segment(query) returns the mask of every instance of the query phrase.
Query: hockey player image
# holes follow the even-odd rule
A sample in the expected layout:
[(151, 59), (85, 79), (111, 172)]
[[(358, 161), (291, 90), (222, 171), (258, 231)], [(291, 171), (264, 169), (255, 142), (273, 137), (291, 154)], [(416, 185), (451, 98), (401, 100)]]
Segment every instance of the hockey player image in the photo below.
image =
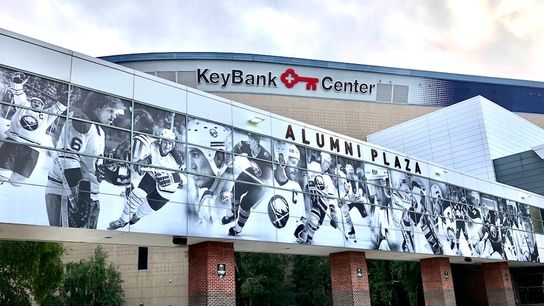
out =
[(364, 174), (366, 181), (369, 194), (370, 212), (370, 217), (371, 217), (374, 236), (370, 239), (374, 241), (374, 248), (382, 250), (393, 250), (397, 249), (397, 243), (390, 234), (389, 230), (391, 226), (389, 218), (389, 209), (391, 201), (391, 189), (388, 170), (387, 169), (369, 164), (365, 164)]
[(517, 259), (521, 261), (532, 262), (539, 262), (539, 257), (538, 250), (533, 232), (533, 230), (530, 219), (522, 218), (520, 222), (521, 230), (517, 232), (517, 244), (518, 246)]
[(435, 232), (439, 233), (440, 216), (444, 215), (443, 214), (444, 204), (443, 206), (444, 197), (443, 192), (441, 188), (438, 184), (431, 184), (430, 191), (430, 195), (428, 211), (430, 214), (431, 219), (431, 223), (433, 227)]
[[(106, 154), (109, 159), (104, 159), (103, 163), (97, 165), (97, 176), (99, 181), (103, 180), (110, 183), (115, 186), (125, 187), (127, 189), (133, 188), (131, 177), (134, 175), (139, 183), (140, 176), (134, 173), (132, 164), (127, 162), (131, 160), (136, 161), (140, 161), (150, 154), (150, 148), (152, 143), (156, 140), (148, 135), (152, 130), (153, 118), (150, 113), (142, 109), (135, 109), (133, 112), (134, 121), (133, 126), (135, 131), (139, 131), (148, 134), (136, 134), (132, 140), (132, 145), (129, 140), (122, 141), (117, 147)], [(131, 190), (125, 190), (125, 194), (129, 194)]]
[(460, 244), (461, 232), (465, 239), (472, 255), (472, 246), (470, 242), (470, 235), (469, 237), (466, 221), (467, 211), (466, 198), (464, 189), (456, 186), (450, 186), (450, 193), (449, 204), (453, 211), (455, 219), (456, 225), (455, 241), (457, 253), (457, 255), (463, 255)]
[(319, 161), (315, 160), (310, 162), (307, 167), (308, 171), (308, 181), (306, 189), (309, 194), (307, 197), (311, 206), (311, 214), (306, 227), (306, 238), (304, 243), (309, 244), (313, 244), (314, 235), (323, 223), (325, 216), (330, 217), (330, 225), (334, 228), (338, 228), (338, 220), (336, 214), (336, 191), (333, 180), (328, 173), (332, 164), (332, 158), (330, 154), (321, 151)]
[(340, 200), (339, 204), (343, 217), (343, 218), (348, 230), (348, 238), (355, 242), (356, 242), (355, 228), (351, 216), (351, 211), (354, 207), (358, 211), (362, 218), (367, 220), (368, 226), (371, 230), (373, 230), (371, 218), (370, 218), (364, 203), (368, 203), (366, 187), (362, 181), (360, 181), (352, 164), (348, 162), (343, 166), (339, 165), (337, 174), (338, 173), (339, 178), (338, 183), (338, 188)]
[(232, 183), (224, 178), (230, 178), (232, 175), (232, 158), (228, 153), (231, 149), (231, 131), (228, 129), (218, 124), (198, 119), (188, 120), (187, 127), (188, 150), (187, 163), (187, 171), (198, 175), (190, 175), (188, 182), (188, 203), (199, 204), (191, 207), (195, 207), (196, 211), (189, 211), (189, 214), (197, 214), (199, 224), (207, 226), (218, 224), (223, 213), (218, 211), (218, 205), (231, 208), (231, 201), (232, 197), (231, 192)]
[(466, 213), (467, 225), (470, 238), (469, 243), (473, 251), (473, 253), (476, 252), (476, 243), (479, 239), (479, 234), (483, 226), (483, 219), (481, 209), (481, 203), (480, 194), (476, 191), (467, 191), (467, 200)]
[[(414, 225), (420, 229), (424, 236), (427, 243), (433, 254), (441, 255), (443, 253), (442, 246), (439, 241), (438, 234), (432, 222), (432, 218), (426, 208), (431, 205), (427, 204), (430, 200), (426, 193), (424, 183), (418, 179), (412, 180), (411, 198), (412, 206), (409, 210), (410, 217)], [(417, 248), (415, 252), (421, 252)]]
[[(69, 119), (64, 125), (57, 146), (61, 150), (55, 158), (49, 172), (45, 199), (50, 226), (64, 226), (90, 228), (96, 228), (100, 206), (98, 201), (99, 183), (96, 174), (96, 164), (100, 160), (96, 157), (104, 155), (106, 136), (102, 127), (97, 124)], [(125, 110), (123, 104), (120, 99), (96, 93), (90, 92), (85, 95), (81, 112), (78, 116), (107, 125), (111, 124), (116, 117), (123, 114)], [(62, 192), (68, 190), (69, 193)]]
[[(310, 208), (306, 207), (299, 179), (299, 172), (298, 168), (301, 158), (301, 154), (296, 145), (279, 141), (274, 143), (274, 159), (275, 163), (274, 176), (274, 186), (276, 187), (273, 198), (274, 202), (269, 203), (269, 212), (273, 225), (277, 228), (288, 232), (291, 239), (295, 238), (297, 243), (302, 243), (305, 239), (303, 236), (308, 218)], [(279, 197), (288, 204), (287, 209), (283, 209), (275, 203)], [(298, 218), (298, 225), (294, 222)]]
[(124, 207), (120, 218), (111, 222), (108, 229), (113, 230), (121, 228), (129, 224), (134, 225), (142, 218), (162, 208), (171, 198), (177, 190), (179, 184), (184, 182), (181, 173), (172, 170), (175, 169), (181, 172), (180, 158), (177, 156), (178, 152), (174, 150), (175, 146), (175, 135), (173, 131), (165, 128), (160, 133), (160, 138), (151, 143), (148, 153), (137, 157), (135, 168), (136, 172), (142, 176), (137, 187), (127, 190)]
[(486, 210), (484, 218), (484, 225), (479, 235), (479, 240), (477, 246), (477, 253), (485, 257), (501, 259), (505, 259), (502, 241), (502, 234), (500, 228), (500, 219), (497, 211), (491, 210)]
[(439, 226), (441, 235), (438, 236), (444, 240), (441, 242), (442, 250), (444, 255), (457, 255), (458, 252), (456, 248), (456, 241), (455, 237), (456, 229), (456, 223), (452, 207), (448, 205), (443, 211), (440, 224)]
[(270, 185), (270, 181), (272, 177), (271, 154), (260, 144), (261, 136), (250, 133), (247, 141), (241, 141), (234, 146), (234, 152), (237, 156), (234, 162), (236, 168), (241, 160), (238, 156), (247, 157), (248, 165), (241, 166), (242, 170), (236, 179), (232, 192), (233, 196), (232, 203), (232, 207), (229, 213), (222, 218), (222, 223), (227, 224), (236, 221), (235, 225), (229, 229), (228, 234), (233, 237), (240, 234), (248, 219), (251, 213), (251, 209), (261, 200), (264, 195), (266, 185)]
[(20, 73), (14, 73), (9, 83), (8, 89), (15, 111), (11, 116), (11, 121), (8, 128), (5, 133), (7, 142), (0, 143), (0, 184), (4, 182), (9, 182), (13, 185), (17, 186), (25, 181), (30, 177), (36, 166), (40, 155), (40, 150), (29, 145), (41, 145), (46, 137), (47, 129), (51, 126), (61, 113), (65, 112), (67, 106), (58, 100), (57, 90), (53, 85), (46, 83), (43, 91), (39, 93), (34, 88), (33, 93), (37, 96), (29, 97), (25, 91), (25, 84), (28, 82), (29, 78)]
[(419, 204), (418, 203), (414, 204), (414, 200), (412, 196), (412, 189), (414, 184), (420, 186), (414, 183), (411, 175), (397, 172), (393, 172), (392, 175), (395, 174), (393, 178), (393, 187), (391, 201), (392, 206), (390, 215), (392, 224), (396, 231), (388, 233), (397, 247), (396, 251), (410, 252), (411, 253), (415, 252), (414, 231), (414, 225), (409, 212), (412, 207)]

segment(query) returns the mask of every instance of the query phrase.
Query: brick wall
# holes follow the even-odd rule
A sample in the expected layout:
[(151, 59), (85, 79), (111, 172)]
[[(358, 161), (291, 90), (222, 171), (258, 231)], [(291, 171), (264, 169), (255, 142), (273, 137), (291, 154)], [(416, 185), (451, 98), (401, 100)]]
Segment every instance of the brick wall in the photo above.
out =
[[(189, 305), (236, 305), (235, 277), (235, 261), (233, 244), (220, 242), (204, 242), (189, 246)], [(217, 272), (217, 264), (226, 264), (226, 273), (223, 278), (219, 278)]]
[(515, 302), (510, 270), (506, 262), (501, 262), (499, 263), (488, 263), (482, 265), (483, 272), (486, 290), (489, 306), (516, 306)]
[[(333, 301), (333, 305), (370, 305), (370, 296), (368, 276), (368, 272), (365, 254), (362, 252), (346, 251), (348, 252), (342, 252), (330, 254), (329, 260)], [(362, 272), (362, 277), (357, 277), (357, 270), (359, 267)]]
[(421, 260), (420, 264), (421, 268), (421, 274), (424, 292), (425, 306), (452, 306), (456, 304), (453, 281), (450, 264), (448, 258), (432, 258)]

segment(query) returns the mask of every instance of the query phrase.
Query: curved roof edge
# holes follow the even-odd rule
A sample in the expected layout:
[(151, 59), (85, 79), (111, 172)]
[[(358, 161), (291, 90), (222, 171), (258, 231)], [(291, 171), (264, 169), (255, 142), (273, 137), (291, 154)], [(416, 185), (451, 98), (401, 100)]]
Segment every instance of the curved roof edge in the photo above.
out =
[(494, 77), (490, 77), (420, 70), (369, 65), (328, 61), (277, 56), (254, 54), (214, 52), (157, 52), (155, 53), (142, 53), (126, 54), (106, 56), (99, 57), (100, 59), (115, 63), (147, 61), (182, 60), (222, 60), (266, 63), (281, 64), (345, 70), (364, 72), (389, 74), (407, 76), (447, 80), (473, 82), (531, 87), (544, 88), (544, 82)]

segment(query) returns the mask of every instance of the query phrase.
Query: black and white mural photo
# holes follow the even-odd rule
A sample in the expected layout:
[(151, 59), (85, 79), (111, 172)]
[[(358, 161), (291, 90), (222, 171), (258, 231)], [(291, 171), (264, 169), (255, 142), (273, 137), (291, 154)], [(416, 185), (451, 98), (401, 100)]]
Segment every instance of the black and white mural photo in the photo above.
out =
[(186, 131), (187, 139), (187, 161), (186, 170), (188, 174), (187, 193), (189, 232), (195, 235), (206, 235), (223, 236), (222, 219), (227, 209), (231, 209), (233, 196), (232, 189), (234, 185), (233, 180), (232, 130), (232, 128), (200, 119), (188, 118)]
[(369, 237), (370, 249), (377, 249), (386, 251), (397, 250), (397, 245), (394, 236), (392, 225), (390, 221), (390, 210), (392, 194), (389, 172), (387, 168), (371, 164), (365, 163), (364, 168), (364, 178), (368, 192), (369, 208), (369, 224), (371, 233)]
[(336, 180), (339, 199), (339, 206), (341, 215), (343, 219), (343, 228), (350, 242), (357, 243), (357, 231), (361, 239), (370, 235), (369, 231), (373, 231), (372, 226), (368, 190), (365, 182), (364, 171), (364, 167), (363, 162), (342, 157), (338, 157), (337, 160), (336, 172), (337, 176)]
[(249, 131), (136, 101), (60, 82), (26, 72), (0, 67), (0, 222), (6, 223), (176, 235), (342, 247), (399, 252), (486, 258), (515, 261), (540, 261), (534, 231), (542, 219), (539, 208), (507, 198), (480, 192), (472, 186), (461, 186), (429, 178), (422, 163), (361, 144), (346, 142), (316, 132), (316, 143), (303, 127), (296, 133), (292, 124), (272, 137), (263, 132)]
[(28, 181), (39, 161), (43, 161), (44, 157), (42, 153), (46, 154), (47, 151), (34, 146), (41, 146), (49, 148), (54, 148), (54, 137), (60, 129), (58, 125), (60, 120), (58, 116), (67, 110), (68, 85), (4, 68), (0, 68), (0, 139), (5, 141), (0, 148), (0, 181), (15, 185)]
[(305, 185), (304, 180), (306, 176), (305, 165), (306, 167), (306, 152), (305, 148), (294, 144), (282, 141), (274, 140), (273, 146), (274, 162), (274, 193), (268, 203), (268, 212), (270, 220), (277, 230), (277, 240), (283, 242), (288, 242), (305, 243), (305, 238), (306, 225), (311, 208), (309, 201), (305, 201), (303, 190)]

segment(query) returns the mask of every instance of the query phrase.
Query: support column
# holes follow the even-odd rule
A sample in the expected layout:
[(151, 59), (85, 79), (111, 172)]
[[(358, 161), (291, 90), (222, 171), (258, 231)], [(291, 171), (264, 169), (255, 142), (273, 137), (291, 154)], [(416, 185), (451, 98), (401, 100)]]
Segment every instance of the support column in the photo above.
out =
[[(189, 305), (236, 305), (235, 274), (235, 260), (233, 244), (221, 242), (203, 242), (189, 246), (189, 273), (188, 277), (189, 287), (188, 291), (189, 299)], [(224, 265), (225, 273), (217, 272), (223, 269), (218, 265)]]
[(370, 297), (368, 276), (368, 272), (365, 254), (364, 252), (348, 251), (330, 254), (329, 261), (331, 277), (331, 285), (332, 289), (333, 305), (366, 305), (370, 306)]
[(452, 274), (449, 259), (440, 257), (440, 258), (421, 259), (420, 264), (422, 281), (423, 285), (425, 305), (428, 306), (452, 306), (456, 305)]
[(507, 262), (500, 262), (498, 263), (487, 263), (482, 265), (483, 272), (486, 291), (489, 306), (516, 306), (515, 301), (510, 271)]

